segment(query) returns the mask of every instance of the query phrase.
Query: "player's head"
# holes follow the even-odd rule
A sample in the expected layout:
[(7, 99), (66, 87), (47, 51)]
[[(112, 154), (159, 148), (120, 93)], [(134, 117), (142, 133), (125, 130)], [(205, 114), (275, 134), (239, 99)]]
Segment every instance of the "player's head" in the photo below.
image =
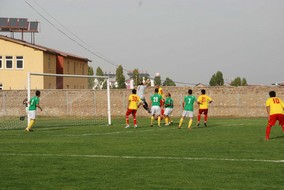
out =
[(132, 94), (136, 94), (137, 90), (136, 92), (136, 89), (132, 89)]
[(192, 90), (190, 88), (188, 91), (189, 96), (190, 95), (192, 94)]
[(36, 94), (36, 96), (40, 97), (40, 91), (38, 89), (35, 94)]
[(156, 87), (154, 92), (157, 93), (159, 92), (159, 89), (157, 88)]
[(171, 95), (168, 91), (168, 97), (171, 97)]
[(143, 85), (145, 83), (141, 82), (140, 81), (139, 85)]
[(274, 91), (270, 91), (269, 94), (270, 97), (276, 97), (276, 92)]
[(202, 93), (203, 95), (206, 93), (205, 89), (202, 89), (201, 91), (201, 95)]

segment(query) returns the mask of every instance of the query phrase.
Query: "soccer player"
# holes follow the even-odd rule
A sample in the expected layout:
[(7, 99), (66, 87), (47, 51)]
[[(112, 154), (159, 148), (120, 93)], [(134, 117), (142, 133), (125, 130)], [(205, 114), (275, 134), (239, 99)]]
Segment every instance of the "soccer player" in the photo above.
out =
[(172, 97), (171, 99), (171, 94), (168, 92), (166, 95), (165, 106), (165, 110), (164, 114), (165, 118), (165, 125), (167, 126), (172, 122), (170, 116), (171, 112), (172, 114), (174, 103)]
[(277, 123), (276, 122), (277, 120), (282, 127), (283, 132), (284, 130), (284, 112), (283, 114), (284, 105), (283, 101), (280, 98), (276, 97), (276, 92), (274, 91), (270, 91), (269, 93), (270, 99), (269, 97), (266, 101), (266, 110), (269, 116), (267, 128), (266, 126), (266, 140), (269, 140), (271, 128), (273, 126)]
[(184, 96), (183, 102), (182, 103), (183, 111), (181, 119), (180, 119), (178, 128), (181, 129), (182, 124), (184, 119), (186, 118), (184, 117), (189, 117), (188, 129), (191, 129), (191, 127), (193, 119), (194, 102), (197, 102), (197, 98), (193, 95), (192, 96), (192, 91), (190, 88), (188, 91), (188, 95)]
[(203, 88), (201, 91), (201, 95), (199, 96), (197, 100), (199, 107), (198, 117), (198, 121), (197, 126), (199, 126), (202, 113), (203, 115), (204, 113), (204, 126), (207, 127), (207, 123), (206, 125), (208, 118), (208, 108), (210, 103), (212, 103), (212, 98), (206, 95), (206, 92)]
[(138, 85), (137, 90), (137, 94), (140, 98), (143, 103), (143, 108), (149, 113), (151, 113), (151, 111), (149, 107), (148, 108), (148, 103), (146, 102), (145, 95), (145, 89), (149, 86), (150, 82), (149, 78), (148, 81), (147, 79), (144, 83), (142, 82)]
[(156, 85), (156, 87), (158, 90), (158, 95), (159, 93), (162, 97), (160, 104), (160, 113), (161, 121), (164, 117), (164, 108), (165, 98), (164, 93), (162, 87), (161, 87), (158, 85)]
[(152, 113), (151, 120), (151, 125), (149, 126), (153, 127), (153, 121), (155, 116), (157, 116), (158, 123), (158, 127), (160, 127), (160, 123), (161, 119), (160, 114), (161, 114), (160, 103), (162, 99), (162, 96), (157, 92), (159, 91), (158, 88), (155, 88), (154, 94), (151, 97), (151, 115)]
[(31, 132), (32, 131), (32, 127), (35, 121), (36, 117), (36, 109), (39, 108), (42, 112), (42, 109), (39, 103), (40, 101), (40, 92), (38, 89), (36, 92), (36, 96), (32, 97), (29, 102), (28, 114), (30, 119), (29, 124), (25, 130), (28, 132)]
[(127, 109), (128, 107), (126, 114), (126, 127), (124, 128), (128, 128), (130, 127), (129, 122), (129, 116), (131, 113), (133, 117), (134, 127), (135, 128), (137, 128), (137, 124), (136, 115), (137, 110), (141, 104), (142, 103), (140, 98), (137, 94), (136, 96), (136, 89), (132, 89), (132, 93), (129, 97), (128, 100), (128, 104)]

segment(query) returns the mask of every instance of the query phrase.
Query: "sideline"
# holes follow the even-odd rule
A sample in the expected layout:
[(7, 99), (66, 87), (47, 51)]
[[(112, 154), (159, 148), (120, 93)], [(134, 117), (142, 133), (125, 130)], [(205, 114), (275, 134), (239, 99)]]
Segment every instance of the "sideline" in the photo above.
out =
[(192, 160), (203, 161), (201, 160), (208, 161), (222, 161), (241, 162), (255, 162), (274, 163), (284, 163), (284, 160), (275, 160), (255, 159), (243, 159), (223, 158), (207, 158), (195, 157), (197, 158), (191, 157), (171, 157), (151, 156), (124, 156), (104, 155), (78, 155), (70, 154), (72, 155), (56, 154), (36, 154), (8, 153), (0, 153), (0, 156), (18, 156), (35, 157), (33, 156), (42, 157), (68, 157), (87, 158), (102, 158), (121, 159), (154, 159), (173, 160)]

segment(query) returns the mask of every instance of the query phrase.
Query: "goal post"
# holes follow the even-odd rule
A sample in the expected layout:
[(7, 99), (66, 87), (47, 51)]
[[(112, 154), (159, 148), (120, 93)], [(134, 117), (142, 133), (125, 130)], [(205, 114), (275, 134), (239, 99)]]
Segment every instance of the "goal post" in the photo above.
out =
[(110, 87), (110, 82), (109, 77), (105, 76), (77, 75), (61, 74), (39, 73), (27, 73), (27, 97), (29, 101), (38, 88), (41, 92), (40, 103), (43, 108), (43, 112), (37, 111), (40, 118), (58, 118), (66, 121), (67, 125), (104, 124), (111, 125)]

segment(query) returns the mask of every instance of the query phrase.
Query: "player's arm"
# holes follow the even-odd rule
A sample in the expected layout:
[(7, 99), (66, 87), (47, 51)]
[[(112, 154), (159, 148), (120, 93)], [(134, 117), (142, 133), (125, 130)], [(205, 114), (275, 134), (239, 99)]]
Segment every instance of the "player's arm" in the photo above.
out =
[(36, 107), (40, 109), (42, 112), (42, 107), (38, 104), (40, 103), (36, 104)]
[(270, 115), (270, 106), (266, 106), (266, 110), (268, 115)]

